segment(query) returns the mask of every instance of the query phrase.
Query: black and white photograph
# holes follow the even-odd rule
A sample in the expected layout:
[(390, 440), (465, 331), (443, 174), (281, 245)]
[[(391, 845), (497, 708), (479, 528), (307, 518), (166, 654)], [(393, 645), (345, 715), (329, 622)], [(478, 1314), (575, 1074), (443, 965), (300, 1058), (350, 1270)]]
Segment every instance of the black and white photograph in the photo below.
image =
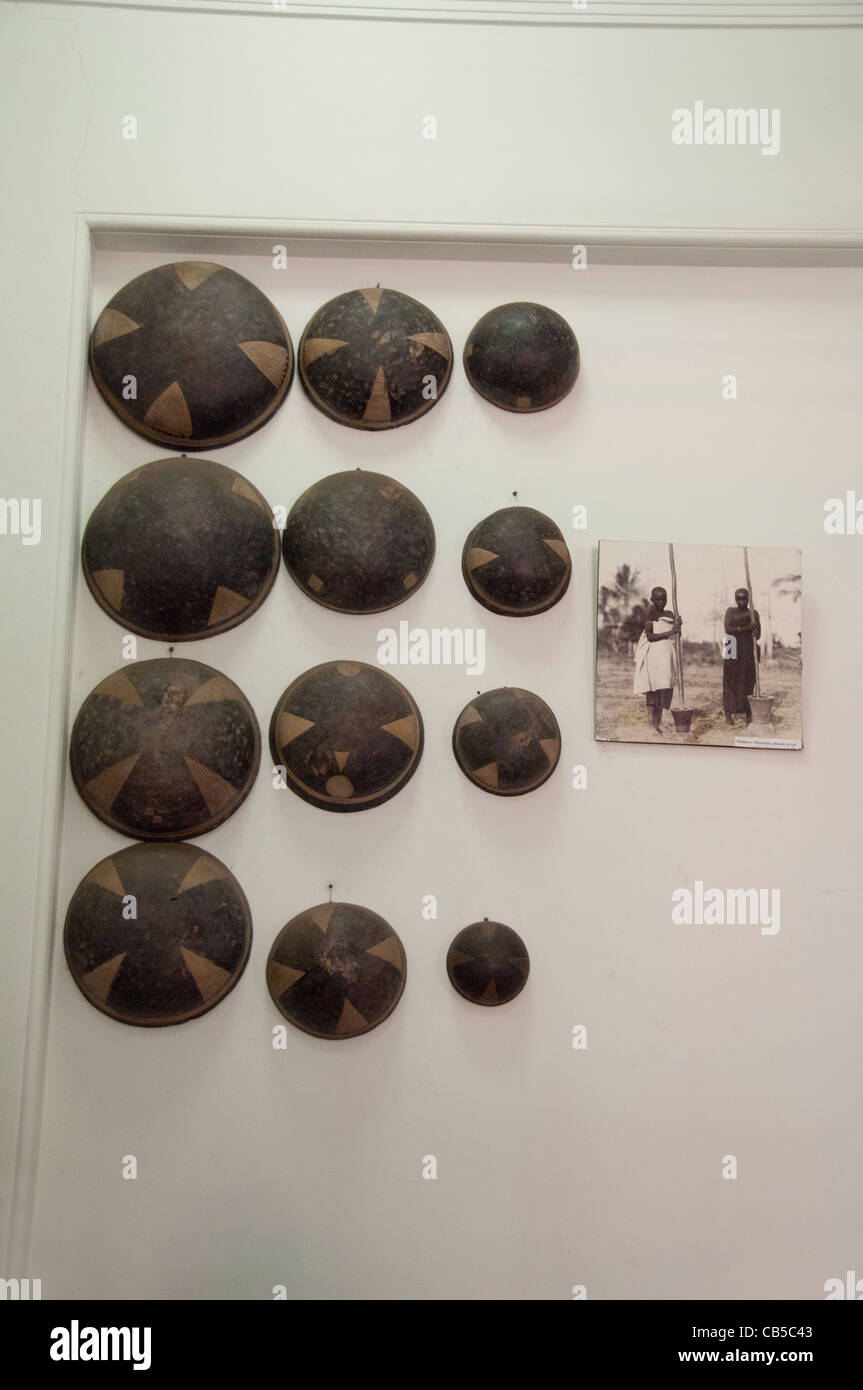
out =
[(795, 549), (644, 542), (602, 541), (599, 546), (596, 651), (596, 739), (612, 741), (685, 743), (740, 748), (802, 748), (802, 559)]

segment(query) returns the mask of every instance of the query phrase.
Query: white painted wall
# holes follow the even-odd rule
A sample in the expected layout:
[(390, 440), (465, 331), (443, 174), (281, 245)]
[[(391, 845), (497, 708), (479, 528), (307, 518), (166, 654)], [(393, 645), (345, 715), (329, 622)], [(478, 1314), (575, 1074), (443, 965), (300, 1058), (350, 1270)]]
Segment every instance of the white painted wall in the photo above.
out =
[[(445, 746), (460, 681), (421, 671), (412, 683), (431, 735), (421, 773), (391, 808), (341, 822), (293, 804), (274, 816), (263, 779), (243, 812), (201, 843), (236, 864), (256, 914), (256, 953), (236, 994), (200, 1023), (149, 1034), (121, 1028), (86, 1008), (59, 965), (53, 987), (44, 1137), (32, 1262), (6, 1273), (43, 1277), (45, 1295), (264, 1296), (276, 1281), (305, 1296), (560, 1296), (585, 1281), (592, 1296), (815, 1296), (858, 1257), (847, 1243), (861, 1139), (853, 1106), (854, 965), (859, 967), (853, 825), (858, 783), (855, 541), (823, 537), (822, 500), (856, 484), (861, 356), (859, 271), (606, 270), (444, 263), (299, 262), (281, 277), (245, 257), (243, 268), (279, 301), (296, 339), (310, 310), (343, 285), (394, 280), (438, 309), (458, 344), (480, 310), (516, 293), (564, 307), (581, 338), (586, 366), (570, 409), (526, 422), (489, 413), (459, 379), (426, 424), (371, 440), (327, 424), (295, 391), (271, 427), (220, 455), (281, 501), (324, 472), (366, 459), (415, 487), (432, 511), (442, 545), (433, 578), (411, 604), (411, 620), (436, 624), (470, 608), (453, 564), (468, 524), (530, 478), (537, 503), (563, 521), (573, 500), (591, 505), (591, 532), (576, 543), (576, 584), (565, 605), (523, 630), (495, 633), (486, 683), (517, 678), (546, 692), (564, 725), (565, 760), (590, 764), (591, 792), (569, 793), (564, 769), (536, 798), (504, 806), (462, 785)], [(607, 227), (862, 228), (860, 31), (565, 31), (326, 22), (4, 5), (0, 13), (5, 101), (3, 255), (4, 496), (43, 497), (42, 544), (0, 537), (7, 663), (2, 702), (5, 1021), (2, 1171), (10, 1172), (20, 1089), (37, 892), (44, 767), (56, 764), (61, 733), (45, 728), (53, 624), (63, 621), (57, 540), (81, 519), (58, 513), (71, 345), (85, 328), (69, 313), (74, 213), (499, 223)], [(591, 548), (600, 534), (802, 545), (807, 619), (806, 752), (780, 756), (606, 748), (591, 744)], [(408, 945), (411, 983), (396, 1015), (371, 1037), (337, 1050), (298, 1035), (290, 1054), (272, 1054), (262, 968), (271, 937), (296, 908), (316, 899), (335, 862), (347, 893), (388, 915)], [(453, 995), (439, 967), (450, 934), (501, 887), (507, 912), (530, 944), (535, 972), (519, 1005), (478, 1018)], [(280, 689), (283, 627), (310, 661), (330, 654), (329, 630), (284, 577), (257, 620), (197, 650), (240, 680), (265, 720)], [(788, 913), (777, 940), (674, 934), (666, 907), (673, 886), (725, 876), (733, 862), (765, 884), (781, 883)], [(670, 109), (699, 100), (782, 108), (782, 152), (672, 147)], [(114, 476), (154, 453), (109, 418), (89, 394), (84, 513)], [(77, 595), (72, 705), (117, 662), (119, 631)], [(60, 908), (86, 867), (120, 841), (67, 800)], [(99, 259), (94, 309), (138, 267), (133, 256)], [(267, 874), (289, 839), (303, 835), (303, 859), (285, 885)], [(718, 402), (718, 374), (739, 368), (746, 383), (733, 416)], [(144, 1149), (146, 1182), (120, 1183), (119, 1155)], [(438, 926), (420, 922), (416, 902), (428, 890), (449, 900)], [(737, 1151), (746, 1183), (719, 1183), (719, 1157)], [(420, 1182), (420, 1156), (441, 1150), (438, 1185)], [(401, 846), (396, 867), (380, 866), (385, 822)], [(588, 1054), (567, 1047), (577, 1021), (592, 1024)], [(421, 141), (420, 120), (438, 115), (439, 141)], [(120, 140), (123, 115), (138, 115), (139, 140)], [(541, 847), (517, 873), (525, 839)]]

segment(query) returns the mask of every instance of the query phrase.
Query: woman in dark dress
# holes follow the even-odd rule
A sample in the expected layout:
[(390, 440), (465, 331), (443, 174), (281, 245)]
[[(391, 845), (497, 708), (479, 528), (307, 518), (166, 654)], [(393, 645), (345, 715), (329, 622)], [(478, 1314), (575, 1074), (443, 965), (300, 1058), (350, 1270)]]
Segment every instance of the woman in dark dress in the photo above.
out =
[(756, 683), (756, 661), (761, 658), (757, 644), (761, 637), (760, 618), (758, 612), (749, 609), (749, 593), (747, 588), (739, 588), (734, 592), (736, 607), (729, 607), (725, 614), (724, 629), (726, 634), (734, 639), (731, 649), (723, 663), (723, 706), (726, 723), (732, 726), (734, 714), (745, 713), (747, 726), (752, 718), (748, 697), (754, 692)]

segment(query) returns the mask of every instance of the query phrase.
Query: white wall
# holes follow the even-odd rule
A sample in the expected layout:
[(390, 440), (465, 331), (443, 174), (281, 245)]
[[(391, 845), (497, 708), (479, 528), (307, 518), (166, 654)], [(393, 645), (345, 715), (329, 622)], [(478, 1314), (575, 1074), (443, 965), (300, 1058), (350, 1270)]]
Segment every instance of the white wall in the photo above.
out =
[[(238, 1166), (275, 1198), (292, 1144), (290, 1097), (326, 1121), (303, 1140), (299, 1190), (331, 1151), (317, 1232), (294, 1292), (351, 1295), (371, 1232), (392, 1224), (375, 1276), (377, 1292), (440, 1293), (458, 1239), (463, 1294), (560, 1295), (585, 1278), (593, 1296), (721, 1295), (817, 1297), (824, 1279), (854, 1264), (845, 1233), (861, 1139), (845, 1109), (856, 919), (851, 819), (834, 825), (835, 807), (854, 808), (858, 773), (854, 648), (857, 566), (853, 541), (828, 541), (819, 526), (823, 499), (855, 485), (860, 367), (859, 282), (856, 272), (597, 272), (575, 283), (569, 270), (399, 265), (461, 340), (474, 310), (515, 293), (567, 304), (586, 353), (577, 414), (547, 416), (538, 429), (553, 515), (584, 499), (593, 507), (568, 605), (495, 648), (500, 673), (548, 671), (569, 751), (596, 770), (586, 805), (566, 797), (565, 773), (521, 810), (545, 847), (530, 875), (512, 880), (506, 904), (519, 911), (536, 966), (520, 1015), (473, 1019), (434, 972), (449, 927), (404, 926), (412, 972), (408, 994), (391, 1021), (355, 1049), (285, 1074), (267, 1048), (261, 957), (289, 910), (263, 871), (267, 843), (244, 830), (245, 881), (265, 883), (254, 959), (237, 994), (200, 1024), (143, 1037), (88, 1012), (60, 969), (55, 982), (36, 1246), (29, 1270), (52, 1293), (267, 1296), (289, 1232), (277, 1226), (270, 1250), (260, 1211), (237, 1210), (226, 1231), (212, 1222), (218, 1191), (236, 1193), (238, 1155), (223, 1151), (211, 1084), (198, 1051), (192, 1128), (182, 1079), (160, 1091), (157, 1077), (206, 1029), (211, 1065), (226, 1068), (262, 1121), (261, 1140)], [(83, 331), (69, 312), (74, 212), (545, 225), (584, 230), (610, 226), (860, 230), (861, 31), (547, 31), (94, 11), (46, 5), (2, 8), (2, 86), (13, 115), (4, 136), (3, 379), (7, 392), (2, 495), (43, 497), (43, 542), (34, 548), (0, 536), (8, 676), (3, 694), (4, 1014), (3, 1171), (11, 1169), (25, 1034), (40, 866), (43, 768), (57, 763), (60, 730), (45, 730), (53, 625), (62, 611), (56, 547), (77, 518), (59, 513), (70, 339)], [(590, 549), (600, 534), (803, 545), (807, 620), (806, 753), (738, 756), (601, 748), (590, 743)], [(307, 447), (284, 496), (359, 452), (417, 488), (455, 552), (475, 509), (523, 472), (521, 421), (487, 419), (461, 382), (432, 418), (463, 436), (427, 432), (413, 473), (399, 433), (367, 441), (306, 418)], [(520, 821), (487, 797), (478, 805), (431, 748), (407, 798), (422, 828), (423, 855), (384, 876), (375, 857), (380, 812), (358, 818), (365, 848), (355, 895), (402, 926), (429, 875), (451, 889), (454, 916), (475, 911), (455, 860), (463, 841), (494, 887), (496, 856), (521, 847)], [(694, 941), (689, 959), (666, 923), (666, 889), (721, 873), (737, 852), (795, 905), (777, 942)], [(670, 109), (699, 100), (782, 108), (782, 152), (773, 160), (747, 149), (676, 150), (669, 141)], [(79, 1244), (117, 1201), (127, 1236), (192, 1208), (192, 1260), (156, 1245), (134, 1270), (93, 1238), (94, 1264), (82, 1287)], [(94, 1163), (126, 1140), (138, 1102), (141, 1130), (162, 1133), (161, 1170), (131, 1211), (126, 1188), (108, 1199)], [(387, 277), (388, 265), (299, 265), (278, 289), (296, 339), (307, 311), (341, 284)], [(143, 447), (115, 423), (88, 417), (86, 503)], [(310, 416), (297, 389), (272, 427), (222, 455), (235, 466), (274, 470), (291, 421)], [(79, 623), (73, 681), (79, 695), (116, 663), (107, 619), (93, 648)], [(733, 420), (716, 412), (713, 376), (743, 352), (750, 387)], [(67, 894), (109, 833), (91, 825), (65, 842), (62, 889)], [(291, 821), (316, 838), (315, 872), (344, 848), (327, 816), (311, 822), (297, 803)], [(752, 1187), (717, 1183), (718, 1154), (743, 1146), (759, 1165)], [(445, 1145), (462, 1195), (418, 1181), (419, 1156)], [(285, 583), (260, 620), (217, 641), (243, 649), (294, 600)], [(565, 1037), (587, 1008), (596, 1011), (595, 1050), (576, 1060)], [(651, 887), (619, 878), (632, 839), (644, 835)], [(828, 1172), (828, 1193), (804, 1228), (790, 1218)], [(450, 704), (416, 686), (440, 736)], [(210, 1258), (220, 1229), (242, 1246), (225, 1266)], [(426, 622), (437, 622), (446, 588), (417, 594)], [(217, 853), (242, 831), (241, 815), (203, 842)], [(365, 1071), (372, 1050), (387, 1070), (386, 1102)], [(552, 666), (539, 633), (574, 637)], [(274, 836), (263, 783), (248, 808)], [(517, 1238), (487, 1228), (511, 1203)], [(191, 1141), (203, 1185), (178, 1163)], [(419, 138), (426, 113), (438, 115), (438, 142)], [(166, 1163), (174, 1175), (177, 1208), (163, 1204)], [(138, 116), (138, 141), (119, 138), (124, 115)], [(589, 886), (573, 849), (588, 834)], [(731, 997), (741, 1010), (715, 1050)], [(800, 1021), (816, 1018), (816, 1041), (798, 1039)], [(316, 898), (311, 864), (297, 904)], [(447, 821), (453, 795), (460, 802), (460, 836)], [(466, 1143), (486, 1105), (483, 1144)], [(703, 803), (706, 838), (685, 809)], [(688, 1265), (689, 1241), (715, 1254)], [(574, 1082), (578, 1104), (566, 1110), (560, 1089)], [(247, 468), (273, 502), (281, 489)], [(120, 263), (97, 267), (106, 290)], [(534, 872), (547, 897), (535, 907)]]

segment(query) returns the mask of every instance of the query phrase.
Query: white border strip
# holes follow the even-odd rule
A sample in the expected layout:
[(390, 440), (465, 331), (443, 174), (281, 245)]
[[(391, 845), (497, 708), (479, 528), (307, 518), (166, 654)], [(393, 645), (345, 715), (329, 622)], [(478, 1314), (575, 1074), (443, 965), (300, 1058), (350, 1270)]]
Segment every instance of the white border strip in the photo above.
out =
[(282, 219), (277, 221), (259, 218), (204, 218), (189, 216), (92, 214), (86, 216), (97, 247), (111, 234), (156, 238), (172, 235), (242, 237), (324, 241), (428, 243), (439, 246), (465, 245), (479, 253), (488, 248), (516, 247), (529, 253), (532, 248), (558, 247), (566, 251), (574, 245), (631, 250), (633, 263), (639, 263), (642, 252), (654, 249), (760, 250), (768, 253), (786, 249), (811, 251), (863, 249), (863, 229), (785, 228), (631, 227), (512, 224), (440, 223)]
[(45, 753), (43, 767), (43, 810), (39, 841), (37, 890), (34, 904), (29, 997), (23, 1065), (19, 1127), (10, 1207), (7, 1269), (27, 1272), (36, 1193), (44, 1096), (55, 936), (58, 928), (58, 886), (60, 836), (64, 794), (72, 661), (72, 620), (79, 548), (78, 523), (83, 461), (89, 306), (92, 269), (91, 235), (85, 215), (77, 213), (74, 226), (63, 461), (57, 500), (59, 521), (54, 583), (57, 600), (51, 634)]
[[(204, 14), (229, 14), (253, 17), (340, 19), (407, 22), (549, 26), (671, 27), (748, 28), (851, 28), (863, 25), (863, 4), (858, 0), (737, 0), (585, 0), (585, 8), (577, 8), (574, 0), (419, 0), (371, 4), (356, 0), (231, 0), (49, 0), (54, 5)], [(19, 0), (28, 4), (44, 4), (46, 0)]]

